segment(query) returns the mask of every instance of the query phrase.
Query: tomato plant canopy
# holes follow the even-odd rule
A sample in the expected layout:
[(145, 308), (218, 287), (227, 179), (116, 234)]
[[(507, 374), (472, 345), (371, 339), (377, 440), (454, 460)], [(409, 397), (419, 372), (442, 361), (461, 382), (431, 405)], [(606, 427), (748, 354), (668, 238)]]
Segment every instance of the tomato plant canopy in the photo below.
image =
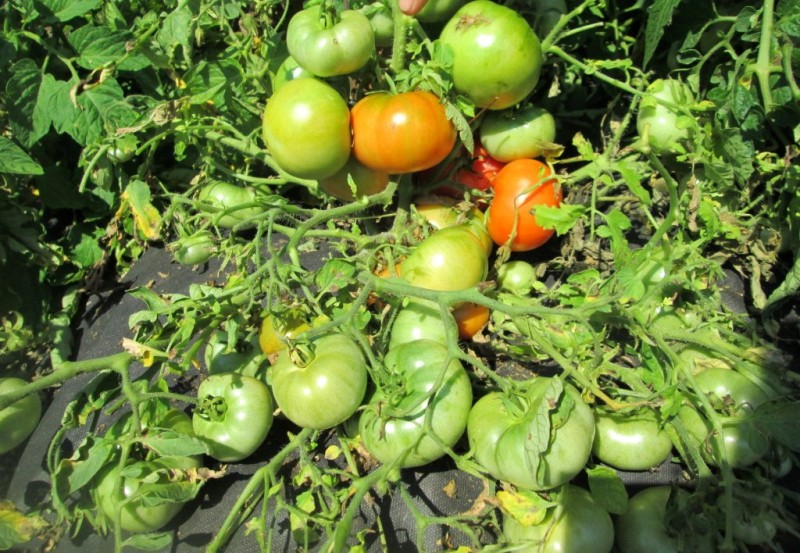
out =
[(12, 0), (3, 4), (0, 59), (0, 463), (0, 548), (180, 550), (201, 543), (208, 550), (508, 550), (537, 544), (543, 550), (641, 550), (644, 543), (695, 551), (730, 551), (775, 544), (797, 551), (800, 441), (794, 427), (800, 412), (798, 293), (800, 289), (800, 57), (797, 1), (659, 0), (631, 3), (596, 0), (310, 0), (305, 2), (212, 0)]

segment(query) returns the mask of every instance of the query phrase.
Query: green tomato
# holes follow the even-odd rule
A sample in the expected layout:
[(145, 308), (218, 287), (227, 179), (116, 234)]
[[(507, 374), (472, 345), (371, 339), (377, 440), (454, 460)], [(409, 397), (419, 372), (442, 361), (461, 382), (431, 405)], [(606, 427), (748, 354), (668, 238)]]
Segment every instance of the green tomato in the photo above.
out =
[(446, 323), (442, 318), (438, 303), (420, 299), (409, 300), (407, 305), (401, 308), (397, 314), (392, 325), (388, 349), (390, 350), (402, 344), (423, 339), (431, 340), (445, 345), (447, 344)]
[(692, 541), (685, 549), (679, 548), (679, 543), (674, 533), (668, 531), (667, 521), (673, 510), (679, 512), (685, 509), (689, 494), (684, 490), (674, 489), (669, 486), (654, 486), (643, 489), (630, 498), (626, 512), (615, 519), (616, 546), (621, 553), (677, 553), (681, 551), (690, 551), (700, 553), (709, 553), (714, 550), (709, 536), (696, 535), (687, 528), (681, 528), (681, 533)]
[(296, 13), (290, 21), (286, 33), (286, 43), (290, 55), (296, 59), (299, 65), (319, 77), (329, 77), (348, 74), (360, 70), (369, 60), (375, 51), (375, 36), (370, 20), (363, 14), (354, 10), (345, 10), (339, 13), (337, 21), (331, 21), (335, 17), (325, 11), (323, 5), (319, 4)]
[[(467, 430), (470, 445), (476, 459), (493, 477), (520, 487), (538, 491), (552, 489), (568, 482), (584, 468), (590, 456), (595, 433), (595, 422), (591, 408), (583, 401), (578, 390), (551, 377), (537, 377), (530, 382), (525, 394), (519, 397), (509, 397), (499, 392), (491, 392), (476, 402), (470, 413)], [(547, 429), (547, 434), (542, 433), (543, 428)]]
[(107, 151), (107, 158), (113, 163), (123, 163), (132, 159), (136, 153), (138, 145), (138, 140), (136, 136), (132, 134), (126, 134), (116, 139), (113, 146)]
[(737, 371), (720, 367), (710, 367), (695, 375), (696, 393), (708, 396), (721, 421), (721, 436), (724, 447), (720, 450), (712, 422), (699, 411), (699, 404), (682, 406), (678, 414), (689, 433), (701, 446), (701, 451), (709, 464), (720, 465), (723, 455), (731, 467), (738, 468), (747, 467), (764, 457), (769, 450), (770, 444), (768, 438), (757, 429), (751, 417), (752, 411), (770, 398), (753, 382)]
[(100, 512), (107, 522), (111, 522), (119, 511), (121, 530), (134, 533), (145, 533), (157, 531), (169, 523), (180, 511), (186, 503), (195, 497), (200, 486), (198, 482), (192, 480), (187, 471), (201, 467), (200, 461), (195, 457), (174, 456), (148, 460), (130, 460), (123, 470), (114, 462), (110, 463), (98, 473), (93, 493)]
[(525, 261), (519, 260), (513, 260), (505, 263), (498, 268), (497, 283), (501, 290), (519, 296), (526, 296), (531, 292), (534, 284), (537, 280), (536, 271), (533, 265)]
[(186, 265), (194, 265), (206, 262), (216, 251), (216, 246), (213, 234), (208, 231), (200, 231), (190, 236), (182, 238), (170, 246), (173, 252), (173, 257), (176, 262)]
[(400, 267), (400, 276), (414, 286), (441, 291), (466, 289), (474, 286), (485, 279), (488, 273), (488, 257), (483, 239), (478, 235), (470, 223), (465, 223), (438, 230), (417, 245)]
[(376, 2), (360, 10), (368, 17), (374, 33), (375, 45), (378, 47), (385, 48), (393, 45), (394, 31), (394, 22), (391, 10), (388, 6), (380, 2)]
[(266, 385), (258, 379), (233, 373), (208, 376), (200, 385), (197, 392), (198, 402), (192, 417), (193, 428), (196, 435), (207, 444), (210, 456), (219, 461), (234, 462), (244, 459), (252, 454), (265, 440), (273, 422), (273, 407), (271, 395)]
[(299, 349), (293, 351), (283, 350), (271, 368), (270, 381), (277, 404), (286, 417), (298, 426), (320, 430), (334, 427), (351, 417), (363, 401), (368, 381), (368, 375), (365, 358), (359, 346), (347, 335), (335, 333), (318, 338), (312, 342), (310, 352)]
[(278, 90), (289, 81), (305, 77), (314, 77), (313, 73), (302, 67), (298, 63), (292, 56), (287, 56), (278, 68), (273, 76), (272, 83), (273, 92)]
[(473, 0), (459, 9), (443, 28), (440, 37), (442, 45), (452, 50), (453, 57), (452, 76), (455, 89), (470, 98), (477, 107), (493, 110), (505, 109), (518, 103), (530, 94), (538, 82), (543, 62), (541, 46), (537, 36), (525, 19), (512, 9), (488, 0)]
[(293, 176), (308, 179), (322, 179), (334, 175), (345, 165), (350, 156), (351, 139), (350, 114), (347, 104), (340, 94), (328, 84), (316, 78), (298, 78), (288, 82), (275, 92), (268, 101), (263, 116), (263, 136), (269, 152), (280, 167)]
[(621, 470), (632, 471), (642, 471), (650, 469), (663, 463), (670, 457), (672, 450), (672, 441), (661, 428), (655, 410), (646, 408), (630, 412), (617, 412), (601, 410), (595, 410), (596, 430), (593, 453), (599, 461)]
[(231, 351), (228, 351), (228, 334), (223, 331), (217, 331), (210, 337), (205, 349), (204, 356), (205, 365), (209, 374), (235, 373), (256, 378), (261, 378), (261, 368), (265, 360), (258, 342), (258, 336), (254, 337), (250, 342), (243, 342), (235, 344)]
[[(347, 202), (351, 202), (362, 197), (376, 194), (383, 191), (387, 186), (389, 182), (388, 174), (367, 167), (360, 163), (356, 157), (351, 155), (346, 164), (336, 173), (329, 177), (319, 180), (319, 186), (323, 191), (340, 200)], [(350, 178), (353, 183), (356, 191), (350, 188)]]
[[(239, 186), (234, 184), (222, 181), (211, 181), (200, 189), (197, 196), (199, 209), (209, 214), (209, 219), (220, 228), (230, 229), (246, 223), (264, 212), (264, 208), (255, 204), (257, 200), (256, 192), (253, 188)], [(220, 212), (225, 212), (220, 217)]]
[(556, 135), (555, 119), (546, 109), (530, 106), (518, 112), (500, 111), (491, 111), (486, 114), (479, 129), (481, 143), (490, 156), (501, 162), (508, 162), (520, 159), (541, 157), (547, 150), (551, 148)]
[(447, 20), (454, 15), (455, 12), (465, 4), (466, 0), (428, 0), (424, 7), (416, 14), (418, 20), (428, 23), (433, 23)]
[[(370, 400), (370, 405), (362, 413), (359, 420), (359, 430), (366, 450), (381, 462), (403, 468), (422, 466), (440, 458), (446, 454), (444, 447), (452, 448), (463, 435), (472, 402), (472, 388), (469, 376), (459, 361), (451, 356), (446, 346), (430, 340), (418, 340), (400, 345), (388, 352), (384, 360), (387, 369), (397, 383), (397, 387), (386, 386), (378, 389)], [(426, 418), (431, 425), (426, 427)]]
[(681, 108), (685, 109), (694, 102), (693, 94), (687, 85), (676, 79), (658, 79), (650, 84), (646, 91), (647, 95), (641, 102), (637, 116), (637, 131), (652, 151), (659, 154), (663, 154), (676, 151), (676, 146), (690, 138), (696, 124), (692, 117), (682, 112)]
[[(36, 428), (40, 420), (42, 411), (41, 400), (37, 392), (25, 396), (0, 411), (0, 455), (5, 453), (17, 447), (29, 437)], [(13, 377), (2, 377), (0, 381), (0, 395), (15, 391), (25, 386), (29, 383), (21, 378)]]
[(510, 544), (529, 545), (524, 551), (535, 551), (539, 553), (609, 553), (614, 545), (614, 526), (610, 514), (596, 502), (588, 491), (575, 485), (565, 485), (558, 495), (558, 505), (549, 509), (542, 522), (532, 525), (524, 525), (511, 516), (506, 515), (503, 519), (503, 535)]

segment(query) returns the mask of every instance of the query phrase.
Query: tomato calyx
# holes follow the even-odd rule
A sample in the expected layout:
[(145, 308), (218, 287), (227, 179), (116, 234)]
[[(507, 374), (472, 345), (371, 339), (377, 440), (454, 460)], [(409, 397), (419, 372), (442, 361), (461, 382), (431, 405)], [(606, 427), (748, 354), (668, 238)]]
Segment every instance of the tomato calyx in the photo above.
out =
[(219, 422), (223, 421), (228, 410), (228, 405), (224, 398), (220, 396), (206, 396), (199, 401), (194, 411), (197, 416), (209, 421)]

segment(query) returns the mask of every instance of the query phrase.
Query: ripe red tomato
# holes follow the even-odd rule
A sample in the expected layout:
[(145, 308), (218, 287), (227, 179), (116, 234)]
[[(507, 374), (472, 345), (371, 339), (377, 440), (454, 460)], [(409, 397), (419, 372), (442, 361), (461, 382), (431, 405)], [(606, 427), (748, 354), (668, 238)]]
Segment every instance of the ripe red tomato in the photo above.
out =
[(495, 195), (490, 204), (487, 214), (487, 228), (494, 242), (499, 245), (509, 244), (511, 251), (528, 251), (543, 245), (554, 233), (554, 229), (546, 229), (539, 225), (532, 210), (539, 205), (555, 207), (560, 205), (562, 198), (562, 191), (556, 179), (550, 178), (551, 170), (545, 163), (531, 159), (510, 161), (498, 174), (493, 183)]
[(467, 167), (461, 169), (454, 175), (453, 180), (469, 188), (485, 191), (491, 187), (494, 180), (499, 172), (506, 164), (494, 158), (493, 159), (482, 145), (476, 145), (475, 152), (471, 164)]
[(353, 154), (364, 165), (375, 170), (390, 174), (410, 173), (430, 168), (442, 161), (454, 147), (457, 135), (455, 128), (447, 117), (444, 106), (436, 95), (425, 91), (413, 91), (394, 95), (382, 92), (369, 95), (358, 101), (351, 111), (351, 123), (353, 131)]

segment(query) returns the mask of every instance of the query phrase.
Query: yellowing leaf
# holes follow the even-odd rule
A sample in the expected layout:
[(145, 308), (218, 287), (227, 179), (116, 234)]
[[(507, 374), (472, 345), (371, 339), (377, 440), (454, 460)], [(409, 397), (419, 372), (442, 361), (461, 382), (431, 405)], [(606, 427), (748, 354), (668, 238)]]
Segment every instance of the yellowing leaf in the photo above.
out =
[(122, 195), (122, 199), (129, 205), (135, 221), (137, 229), (144, 238), (148, 240), (156, 240), (159, 236), (159, 229), (161, 225), (161, 216), (157, 209), (151, 204), (151, 194), (147, 185), (143, 182), (139, 180), (133, 180), (126, 188)]
[(27, 542), (40, 533), (47, 527), (47, 521), (36, 515), (27, 515), (18, 510), (14, 504), (10, 501), (0, 500), (0, 550), (7, 550), (16, 545)]
[(534, 492), (520, 489), (514, 492), (506, 491), (498, 491), (497, 496), (498, 502), (503, 510), (523, 525), (528, 526), (532, 526), (541, 523), (544, 519), (547, 513), (547, 509), (555, 505)]

